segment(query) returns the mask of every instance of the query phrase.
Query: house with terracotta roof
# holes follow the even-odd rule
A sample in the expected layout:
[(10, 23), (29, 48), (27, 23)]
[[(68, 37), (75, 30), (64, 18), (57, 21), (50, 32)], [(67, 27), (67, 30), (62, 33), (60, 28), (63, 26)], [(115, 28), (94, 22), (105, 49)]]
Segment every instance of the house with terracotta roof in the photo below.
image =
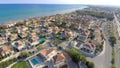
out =
[(13, 34), (9, 35), (10, 40), (14, 41), (15, 40), (19, 37), (18, 36), (17, 34)]
[(77, 39), (79, 41), (84, 42), (85, 41), (87, 37), (83, 35), (79, 35)]
[(27, 31), (28, 29), (29, 28), (25, 26), (21, 26), (21, 31)]
[(70, 30), (65, 30), (64, 33), (66, 36), (72, 36), (73, 34), (74, 33)]
[(37, 37), (37, 31), (35, 30), (30, 31), (31, 33), (30, 32), (31, 37)]
[(54, 33), (58, 33), (59, 31), (59, 27), (55, 26), (54, 28), (53, 26), (53, 31)]
[(79, 41), (83, 42), (87, 39), (88, 33), (89, 32), (82, 30), (84, 31), (81, 31), (77, 39)]
[(22, 32), (18, 34), (21, 38), (23, 38), (27, 37), (27, 33), (26, 32)]
[(6, 38), (1, 36), (0, 37), (0, 45), (4, 44), (8, 42)]
[(40, 25), (37, 23), (35, 23), (34, 26), (34, 28), (39, 28)]
[(3, 25), (3, 26), (10, 27), (15, 25), (15, 23), (10, 21), (9, 22), (5, 22)]
[(21, 49), (25, 48), (25, 43), (23, 41), (19, 40), (12, 43), (12, 45), (13, 47), (19, 50), (23, 50)]
[(32, 21), (34, 23), (38, 23), (38, 20), (35, 18), (33, 18)]
[(91, 43), (84, 43), (82, 44), (81, 44), (80, 48), (79, 46), (80, 51), (86, 53), (84, 54), (89, 54), (94, 55), (95, 53), (96, 45), (95, 45)]
[(3, 57), (4, 56), (11, 53), (10, 52), (10, 51), (6, 45), (2, 45), (4, 46), (0, 47), (0, 53)]
[(42, 24), (43, 27), (47, 27), (49, 25), (47, 21), (43, 21), (45, 22), (43, 23)]
[(10, 35), (11, 34), (10, 29), (5, 29), (5, 32), (6, 36)]
[(100, 45), (102, 41), (100, 29), (95, 29), (93, 34), (94, 36), (94, 40), (93, 38), (92, 43), (96, 45)]
[(64, 28), (60, 28), (60, 31), (64, 32), (62, 31), (66, 30)]
[[(64, 66), (64, 65), (68, 65), (66, 63), (66, 61), (65, 57), (63, 53), (59, 53), (59, 52), (54, 56), (53, 57), (54, 68), (60, 68)], [(68, 67), (67, 66), (67, 68), (68, 68)]]
[(32, 20), (28, 19), (25, 19), (27, 20), (23, 20), (25, 21), (25, 25), (28, 25), (32, 23)]
[(16, 26), (15, 29), (16, 32), (19, 33), (23, 31), (27, 31), (28, 29), (28, 27), (27, 27), (23, 25), (24, 26)]
[(36, 34), (41, 34), (40, 31), (40, 29), (38, 28), (34, 28), (36, 29), (32, 29), (31, 32), (32, 33), (34, 34), (34, 32), (36, 37), (38, 35)]
[(29, 44), (32, 46), (39, 44), (38, 40), (37, 42), (38, 38), (34, 37), (30, 37), (30, 39), (28, 39)]
[(71, 46), (76, 47), (76, 46), (78, 43), (78, 42), (74, 40), (75, 41), (71, 41), (70, 44)]
[(79, 34), (83, 36), (88, 36), (88, 31), (84, 31)]
[(77, 24), (79, 23), (75, 24), (75, 28), (78, 30), (82, 28), (81, 24)]
[(52, 33), (53, 31), (52, 27), (48, 27), (47, 31), (48, 33)]
[(56, 49), (54, 48), (50, 48), (48, 49), (43, 49), (39, 51), (40, 54), (48, 60), (52, 59), (54, 55), (55, 57), (56, 53)]
[(19, 33), (21, 32), (22, 28), (20, 26), (16, 26), (15, 29), (16, 32)]

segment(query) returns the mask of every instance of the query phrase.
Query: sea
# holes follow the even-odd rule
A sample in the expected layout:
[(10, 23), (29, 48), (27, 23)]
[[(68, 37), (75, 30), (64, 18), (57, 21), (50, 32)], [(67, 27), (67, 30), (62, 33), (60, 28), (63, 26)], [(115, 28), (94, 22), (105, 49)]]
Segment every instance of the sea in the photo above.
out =
[(57, 14), (62, 14), (70, 12), (81, 9), (86, 8), (89, 6), (80, 5), (76, 4), (78, 5), (74, 4), (0, 4), (0, 23), (2, 23), (10, 21), (14, 21), (23, 20), (23, 19), (35, 17), (46, 16)]

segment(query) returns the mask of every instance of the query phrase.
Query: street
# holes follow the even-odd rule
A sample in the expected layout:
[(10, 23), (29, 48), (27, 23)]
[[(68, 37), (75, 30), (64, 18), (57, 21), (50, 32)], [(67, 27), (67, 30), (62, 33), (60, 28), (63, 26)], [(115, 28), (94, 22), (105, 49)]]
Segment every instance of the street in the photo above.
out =
[(93, 58), (87, 57), (88, 60), (95, 63), (95, 68), (110, 68), (111, 62), (111, 53), (112, 49), (110, 45), (109, 44), (108, 38), (107, 35), (106, 27), (107, 23), (105, 21), (102, 25), (102, 30), (105, 40), (105, 45), (104, 43), (105, 51), (103, 53)]
[(118, 24), (116, 23), (120, 23), (117, 18), (115, 14), (114, 15), (114, 19), (115, 17), (113, 24), (114, 29), (114, 33), (117, 39), (117, 44), (115, 46), (115, 50), (116, 62), (116, 68), (120, 68), (120, 44), (119, 35), (116, 27), (117, 27)]

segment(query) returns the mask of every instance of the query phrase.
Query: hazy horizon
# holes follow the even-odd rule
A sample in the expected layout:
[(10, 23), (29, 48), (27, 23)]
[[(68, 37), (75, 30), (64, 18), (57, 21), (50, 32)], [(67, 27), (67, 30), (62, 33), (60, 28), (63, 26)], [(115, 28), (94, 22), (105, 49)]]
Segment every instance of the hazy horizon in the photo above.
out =
[(114, 6), (120, 6), (119, 2), (120, 4), (120, 0), (115, 0), (117, 1), (113, 0), (62, 0), (58, 1), (54, 0), (0, 0), (0, 4), (75, 4), (88, 5), (101, 5)]

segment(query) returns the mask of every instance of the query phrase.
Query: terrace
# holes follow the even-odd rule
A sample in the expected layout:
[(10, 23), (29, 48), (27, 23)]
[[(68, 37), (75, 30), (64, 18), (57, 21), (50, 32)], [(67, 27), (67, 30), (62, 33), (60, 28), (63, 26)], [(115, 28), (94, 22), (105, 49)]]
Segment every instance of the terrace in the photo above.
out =
[(95, 29), (93, 35), (94, 35), (94, 39), (92, 40), (93, 44), (98, 45), (100, 45), (102, 41), (102, 39), (100, 29)]
[(94, 55), (95, 53), (96, 46), (94, 44), (90, 43), (84, 43), (86, 44), (82, 44), (79, 48), (81, 52), (84, 52), (84, 54), (89, 54)]
[(9, 22), (5, 22), (3, 25), (3, 26), (10, 27), (15, 25), (15, 23), (10, 21)]
[(10, 54), (10, 51), (6, 45), (3, 45), (0, 49), (0, 54), (3, 56)]
[(63, 54), (64, 53), (58, 53), (54, 56), (53, 57), (54, 67), (57, 68), (59, 68), (65, 65), (66, 64), (65, 60), (66, 62), (65, 57)]
[(9, 37), (9, 39), (13, 41), (17, 39), (18, 39), (18, 35), (16, 34), (11, 34)]
[(55, 48), (51, 48), (47, 49), (44, 49), (40, 50), (40, 54), (48, 60), (50, 60), (56, 53)]
[(8, 42), (6, 38), (5, 40), (5, 37), (0, 37), (0, 45), (4, 44)]
[(5, 32), (6, 36), (10, 35), (11, 33), (10, 29), (5, 29)]
[(12, 45), (13, 47), (19, 50), (23, 50), (21, 49), (25, 48), (25, 45), (23, 41), (19, 40), (12, 43)]
[(29, 40), (30, 45), (33, 46), (34, 46), (45, 41), (45, 38), (40, 38), (38, 39), (34, 37), (31, 37)]
[(31, 66), (31, 67), (36, 68), (41, 68), (47, 65), (45, 61), (46, 59), (40, 54), (38, 54), (28, 60)]
[(27, 33), (26, 32), (23, 32), (19, 33), (19, 35), (22, 39), (23, 38), (27, 37)]

